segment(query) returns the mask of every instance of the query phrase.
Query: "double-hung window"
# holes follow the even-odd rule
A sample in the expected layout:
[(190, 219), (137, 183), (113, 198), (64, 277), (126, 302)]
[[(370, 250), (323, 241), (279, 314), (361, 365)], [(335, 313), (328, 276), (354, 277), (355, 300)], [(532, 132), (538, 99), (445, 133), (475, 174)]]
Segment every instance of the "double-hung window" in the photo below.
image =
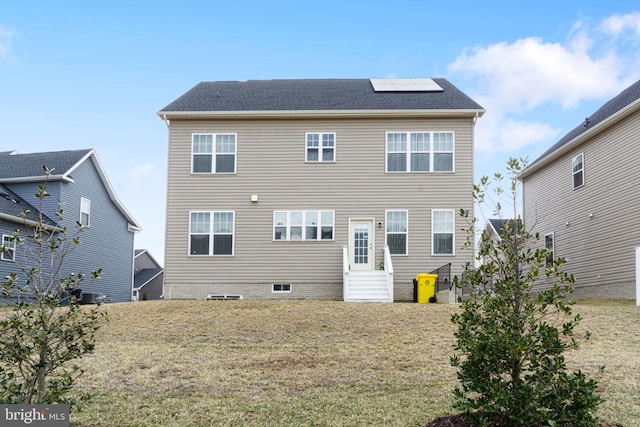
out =
[(547, 249), (548, 253), (546, 259), (546, 266), (549, 266), (548, 267), (552, 266), (554, 261), (555, 261), (554, 246), (554, 233), (550, 233), (545, 235), (545, 249)]
[(90, 199), (85, 198), (81, 196), (80, 205), (80, 217), (79, 221), (82, 227), (90, 227), (90, 221), (91, 203)]
[(15, 259), (16, 243), (12, 236), (8, 235), (2, 235), (2, 241), (0, 247), (3, 249), (0, 253), (0, 260), (5, 261), (9, 261), (13, 262)]
[(221, 133), (217, 134), (192, 134), (192, 173), (209, 173), (222, 174), (227, 173), (232, 174), (236, 172), (236, 134), (232, 133)]
[(298, 241), (303, 240), (307, 241), (330, 240), (334, 240), (334, 211), (274, 211), (273, 232), (274, 240), (285, 241)]
[(454, 132), (386, 132), (386, 172), (453, 172), (454, 142)]
[(306, 156), (305, 160), (308, 162), (335, 162), (335, 147), (336, 149), (335, 133), (312, 133), (310, 132), (306, 134)]
[(446, 210), (432, 210), (432, 255), (454, 255), (454, 210)]
[(576, 189), (584, 184), (584, 154), (582, 153), (573, 158), (572, 163), (572, 170), (573, 188)]
[(386, 238), (386, 243), (389, 249), (391, 255), (408, 255), (408, 210), (387, 210), (385, 213), (385, 220), (386, 226), (385, 230)]
[(201, 211), (197, 212), (190, 212), (190, 222), (189, 254), (194, 256), (225, 255), (233, 255), (234, 244), (235, 214), (233, 211), (224, 211), (204, 212)]

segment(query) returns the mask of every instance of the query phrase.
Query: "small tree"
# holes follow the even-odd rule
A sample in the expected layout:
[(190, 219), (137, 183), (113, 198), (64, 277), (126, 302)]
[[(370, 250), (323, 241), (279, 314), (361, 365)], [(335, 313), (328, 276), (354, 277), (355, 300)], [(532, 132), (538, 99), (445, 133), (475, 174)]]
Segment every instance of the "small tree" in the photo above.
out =
[[(580, 371), (568, 372), (564, 355), (565, 351), (578, 348), (579, 343), (574, 332), (581, 319), (580, 314), (572, 315), (572, 303), (566, 299), (573, 289), (573, 276), (561, 270), (564, 259), (550, 259), (548, 250), (536, 247), (540, 237), (526, 229), (516, 211), (519, 184), (517, 177), (527, 164), (525, 160), (510, 159), (507, 167), (511, 188), (506, 192), (501, 188), (502, 174), (496, 174), (493, 181), (484, 176), (479, 185), (474, 186), (474, 197), (481, 206), (492, 186), (499, 199), (507, 195), (514, 207), (514, 216), (504, 221), (505, 227), (500, 239), (493, 240), (484, 232), (480, 235), (477, 258), (483, 262), (477, 267), (467, 264), (463, 280), (456, 279), (456, 286), (474, 289), (469, 298), (462, 302), (462, 311), (454, 314), (451, 319), (457, 327), (455, 352), (450, 363), (458, 369), (459, 386), (454, 391), (455, 401), (453, 406), (464, 413), (465, 418), (474, 426), (594, 426), (598, 424), (593, 411), (602, 400), (596, 392), (597, 382), (588, 378)], [(461, 215), (469, 221), (467, 245), (476, 245), (476, 218), (469, 218), (469, 212), (461, 210)], [(494, 215), (501, 216), (502, 206), (497, 201)], [(534, 292), (533, 284), (543, 284), (541, 292)]]
[[(19, 247), (25, 247), (24, 253), (30, 254), (29, 264), (20, 266), (22, 275), (13, 273), (0, 281), (3, 297), (12, 299), (10, 312), (0, 314), (0, 404), (27, 404), (56, 403), (67, 404), (73, 409), (91, 397), (87, 394), (71, 396), (74, 381), (84, 370), (74, 361), (94, 350), (96, 333), (105, 314), (100, 304), (90, 307), (79, 306), (76, 296), (69, 296), (69, 307), (60, 307), (61, 298), (80, 286), (85, 278), (82, 273), (62, 276), (63, 261), (80, 242), (79, 237), (82, 227), (78, 223), (78, 230), (71, 235), (65, 227), (52, 227), (43, 213), (43, 201), (48, 197), (47, 184), (51, 172), (44, 166), (45, 184), (37, 186), (38, 213), (37, 220), (30, 222), (25, 219), (29, 211), (22, 212), (27, 236), (22, 238), (20, 230), (16, 230), (12, 240)], [(100, 269), (89, 273), (92, 279), (97, 280), (101, 273)], [(60, 205), (55, 215), (62, 221), (63, 211)]]

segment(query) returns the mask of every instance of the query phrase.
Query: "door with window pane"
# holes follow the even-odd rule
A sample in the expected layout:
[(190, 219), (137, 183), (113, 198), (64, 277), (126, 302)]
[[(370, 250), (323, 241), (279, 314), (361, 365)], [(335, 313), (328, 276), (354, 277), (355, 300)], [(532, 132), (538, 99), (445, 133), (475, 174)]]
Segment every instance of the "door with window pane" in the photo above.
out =
[(373, 220), (366, 219), (364, 220), (350, 220), (349, 225), (349, 244), (350, 266), (351, 270), (373, 270), (375, 261), (374, 244), (374, 235)]

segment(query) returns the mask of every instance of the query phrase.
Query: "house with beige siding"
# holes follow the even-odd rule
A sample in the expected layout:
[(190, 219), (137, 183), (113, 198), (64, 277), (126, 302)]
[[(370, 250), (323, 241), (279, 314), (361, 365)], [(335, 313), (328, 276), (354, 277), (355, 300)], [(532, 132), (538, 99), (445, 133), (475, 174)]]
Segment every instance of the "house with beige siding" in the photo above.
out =
[(612, 298), (633, 299), (636, 294), (636, 281), (639, 273), (636, 266), (636, 252), (640, 244), (640, 228), (638, 224), (638, 211), (640, 207), (640, 175), (637, 170), (640, 159), (640, 80), (606, 103), (558, 141), (524, 170), (520, 177), (523, 187), (523, 216), (525, 224), (540, 234), (540, 245), (549, 248), (553, 257), (564, 257), (567, 261), (564, 269), (575, 276), (575, 298)]
[(318, 79), (201, 82), (157, 113), (168, 128), (168, 163), (164, 290), (165, 299), (314, 299), (360, 301), (400, 301), (413, 299), (414, 276), (451, 263), (453, 275), (462, 273), (464, 263), (474, 261), (472, 250), (462, 248), (466, 237), (456, 213), (461, 209), (472, 210), (474, 124), (485, 110), (444, 78), (422, 79)]

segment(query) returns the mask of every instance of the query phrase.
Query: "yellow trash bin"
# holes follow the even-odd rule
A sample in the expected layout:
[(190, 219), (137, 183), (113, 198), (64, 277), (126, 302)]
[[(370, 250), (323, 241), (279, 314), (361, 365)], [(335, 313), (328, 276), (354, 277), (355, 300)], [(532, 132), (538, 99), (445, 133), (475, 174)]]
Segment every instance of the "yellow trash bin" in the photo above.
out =
[(435, 286), (438, 275), (434, 274), (421, 273), (416, 276), (417, 286), (417, 302), (421, 304), (429, 303), (431, 298), (435, 296)]

